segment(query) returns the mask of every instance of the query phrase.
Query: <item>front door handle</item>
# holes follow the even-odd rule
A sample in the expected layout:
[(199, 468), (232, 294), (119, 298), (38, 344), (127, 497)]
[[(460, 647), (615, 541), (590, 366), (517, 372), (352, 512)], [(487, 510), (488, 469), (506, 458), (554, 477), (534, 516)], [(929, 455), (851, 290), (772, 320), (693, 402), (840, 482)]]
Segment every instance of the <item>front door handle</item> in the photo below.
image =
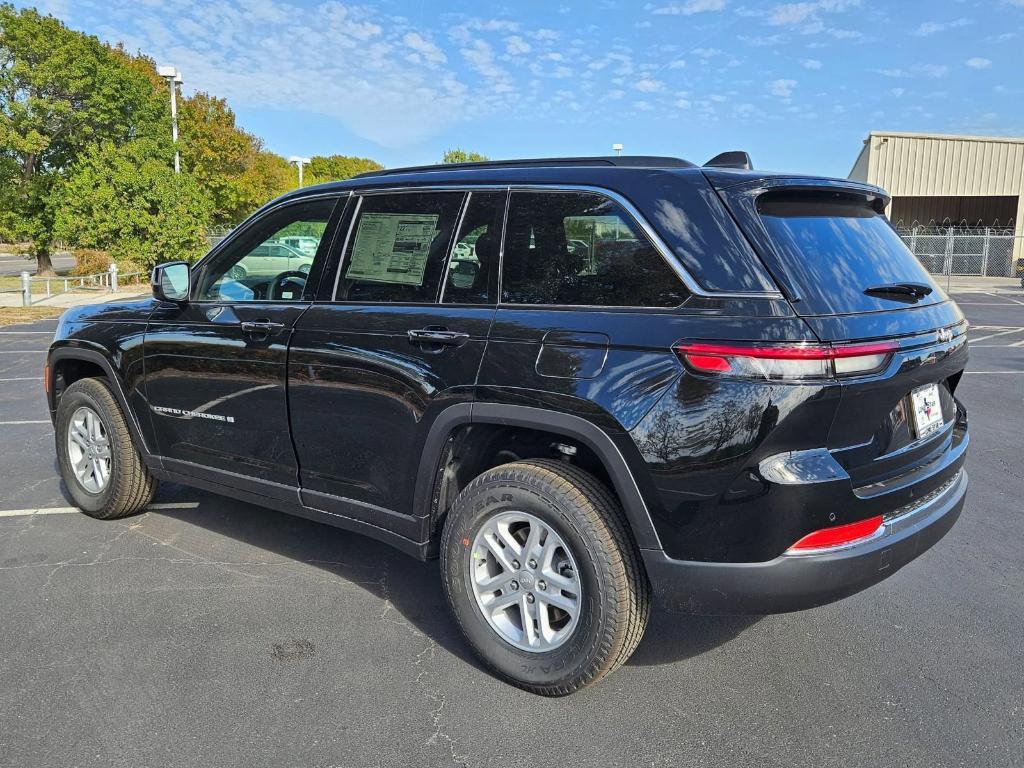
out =
[(460, 346), (470, 339), (470, 335), (466, 333), (453, 331), (443, 328), (424, 328), (426, 329), (408, 330), (407, 334), (411, 343), (422, 345), (433, 345)]
[(284, 324), (267, 320), (258, 320), (256, 321), (243, 321), (241, 324), (241, 329), (243, 333), (264, 335), (268, 336), (276, 334), (284, 328)]

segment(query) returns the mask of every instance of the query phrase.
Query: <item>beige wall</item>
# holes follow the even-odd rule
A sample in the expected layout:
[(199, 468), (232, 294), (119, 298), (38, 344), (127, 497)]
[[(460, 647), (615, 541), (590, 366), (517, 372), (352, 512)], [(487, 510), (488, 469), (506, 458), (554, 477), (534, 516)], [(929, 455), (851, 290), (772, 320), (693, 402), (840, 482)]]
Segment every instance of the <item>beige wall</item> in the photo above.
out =
[[(851, 172), (850, 177), (883, 187), (892, 197), (983, 196), (1017, 196), (1016, 229), (1017, 235), (1024, 235), (1024, 138), (1007, 138), (885, 132), (871, 132)], [(1024, 238), (1018, 238), (1014, 258), (1024, 257)]]

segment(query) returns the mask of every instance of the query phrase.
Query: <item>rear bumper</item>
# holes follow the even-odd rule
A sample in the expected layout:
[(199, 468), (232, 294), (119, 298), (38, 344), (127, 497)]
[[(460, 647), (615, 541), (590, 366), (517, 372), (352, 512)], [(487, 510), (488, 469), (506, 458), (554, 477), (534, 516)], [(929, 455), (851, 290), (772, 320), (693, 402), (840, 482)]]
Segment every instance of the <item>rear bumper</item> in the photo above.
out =
[(960, 470), (948, 485), (913, 509), (887, 521), (881, 534), (859, 544), (833, 551), (794, 555), (785, 554), (767, 562), (749, 563), (720, 563), (674, 560), (661, 551), (643, 550), (643, 556), (657, 603), (667, 610), (703, 614), (767, 614), (801, 610), (832, 602), (860, 591), (888, 577), (931, 547), (949, 531), (960, 515), (965, 499), (968, 482), (966, 471)]

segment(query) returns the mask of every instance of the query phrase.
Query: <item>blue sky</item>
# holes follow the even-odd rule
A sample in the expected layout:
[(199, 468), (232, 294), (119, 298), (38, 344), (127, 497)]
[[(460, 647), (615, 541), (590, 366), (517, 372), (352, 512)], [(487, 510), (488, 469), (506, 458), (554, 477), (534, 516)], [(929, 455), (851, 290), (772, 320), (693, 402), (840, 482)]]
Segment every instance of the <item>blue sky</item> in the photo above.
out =
[(397, 0), (367, 4), (317, 0), (46, 0), (34, 4), (77, 28), (146, 53), (183, 71), (187, 93), (199, 89), (228, 98), (242, 126), (262, 137), (270, 149), (283, 154), (352, 154), (372, 157), (389, 166), (438, 161), (445, 148), (459, 146), (497, 157), (609, 154), (612, 142), (623, 142), (627, 153), (676, 155), (701, 163), (723, 149), (747, 149), (758, 167), (846, 176), (869, 129), (1024, 135), (1024, 0), (936, 0), (932, 2), (833, 0), (765, 3), (735, 0), (661, 0), (634, 3), (612, 0), (499, 3)]

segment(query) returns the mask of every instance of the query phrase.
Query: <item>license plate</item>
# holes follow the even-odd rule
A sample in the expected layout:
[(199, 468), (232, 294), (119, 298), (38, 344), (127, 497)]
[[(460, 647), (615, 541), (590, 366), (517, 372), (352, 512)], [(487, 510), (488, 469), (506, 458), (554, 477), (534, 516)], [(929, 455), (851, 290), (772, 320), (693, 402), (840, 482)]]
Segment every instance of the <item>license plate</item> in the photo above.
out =
[(943, 416), (940, 403), (938, 385), (932, 384), (911, 391), (911, 401), (917, 437), (922, 438), (939, 429), (943, 423)]

